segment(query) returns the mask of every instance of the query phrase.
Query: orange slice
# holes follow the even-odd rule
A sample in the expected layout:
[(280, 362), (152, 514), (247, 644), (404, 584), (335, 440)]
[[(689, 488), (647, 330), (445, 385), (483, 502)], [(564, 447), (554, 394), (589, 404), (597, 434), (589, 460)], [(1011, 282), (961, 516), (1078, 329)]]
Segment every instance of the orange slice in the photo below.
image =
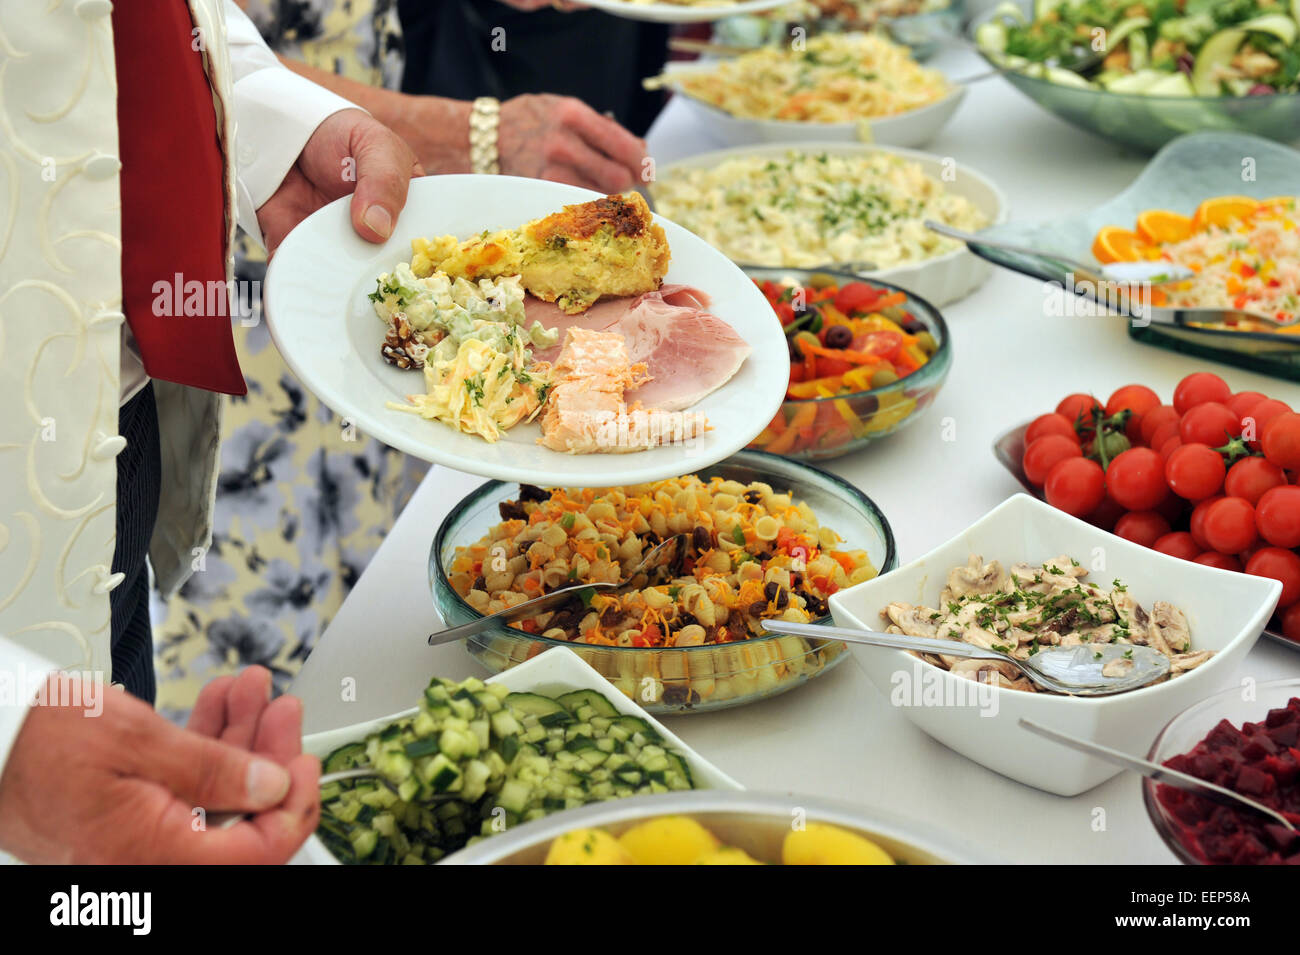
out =
[(1223, 196), (1205, 200), (1195, 211), (1192, 221), (1193, 228), (1199, 230), (1212, 226), (1226, 227), (1239, 220), (1246, 218), (1260, 206), (1259, 201), (1245, 196)]
[(1190, 237), (1192, 230), (1192, 220), (1188, 217), (1168, 210), (1154, 209), (1142, 212), (1137, 218), (1137, 232), (1147, 243), (1156, 244), (1180, 242)]
[(1115, 226), (1105, 226), (1097, 233), (1092, 246), (1092, 252), (1099, 262), (1106, 264), (1119, 261), (1137, 261), (1143, 258), (1148, 244), (1137, 233)]

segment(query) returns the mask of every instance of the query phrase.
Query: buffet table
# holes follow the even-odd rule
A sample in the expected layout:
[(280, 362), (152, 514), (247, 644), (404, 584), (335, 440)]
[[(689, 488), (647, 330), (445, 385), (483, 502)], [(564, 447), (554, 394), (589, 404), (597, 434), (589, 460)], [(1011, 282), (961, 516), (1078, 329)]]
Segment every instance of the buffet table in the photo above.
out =
[[(1074, 799), (1054, 796), (1006, 779), (947, 749), (918, 730), (877, 691), (851, 658), (815, 682), (767, 701), (717, 713), (667, 718), (665, 722), (703, 756), (752, 790), (811, 794), (882, 807), (955, 833), (994, 861), (1052, 863), (1173, 863), (1142, 805), (1138, 776), (1125, 773)], [(1140, 381), (1168, 398), (1178, 380), (1192, 370), (1215, 370), (1236, 390), (1256, 389), (1300, 407), (1300, 386), (1134, 343), (1120, 318), (1047, 316), (1044, 289), (1032, 280), (1000, 270), (974, 295), (942, 309), (950, 327), (955, 357), (950, 377), (929, 411), (910, 429), (827, 466), (871, 496), (889, 518), (904, 564), (946, 540), (1021, 488), (990, 453), (992, 440), (1010, 427), (1049, 410), (1072, 390), (1106, 396), (1119, 385)], [(483, 672), (460, 645), (428, 648), (425, 637), (441, 626), (427, 588), (427, 559), (432, 538), (446, 512), (483, 479), (434, 466), (306, 662), (292, 689), (305, 701), (305, 730), (313, 733), (384, 715), (410, 706), (433, 674), (456, 678)], [(975, 83), (953, 121), (927, 149), (992, 177), (1008, 196), (1012, 221), (1041, 221), (1082, 211), (1119, 192), (1147, 162), (1046, 114), (996, 77)], [(658, 165), (724, 146), (678, 102), (666, 108), (647, 139)], [(1262, 640), (1233, 678), (1263, 681), (1300, 674), (1300, 653)], [(955, 79), (982, 73), (982, 61), (963, 51), (948, 51), (932, 62)], [(1129, 750), (1144, 755), (1159, 726), (1135, 726)]]

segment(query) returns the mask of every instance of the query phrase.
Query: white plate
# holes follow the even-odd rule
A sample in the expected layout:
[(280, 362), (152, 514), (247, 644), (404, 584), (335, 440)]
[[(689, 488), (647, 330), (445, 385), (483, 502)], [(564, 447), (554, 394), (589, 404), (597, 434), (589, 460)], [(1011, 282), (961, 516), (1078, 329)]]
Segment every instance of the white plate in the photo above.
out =
[[(709, 152), (665, 166), (658, 171), (657, 180), (668, 180), (675, 172), (699, 168), (711, 168), (729, 159), (747, 157), (783, 157), (789, 151), (846, 155), (886, 152), (917, 163), (927, 175), (942, 181), (946, 189), (971, 201), (989, 220), (990, 225), (1002, 224), (1007, 218), (1007, 200), (1001, 190), (987, 177), (963, 163), (953, 163), (951, 159), (909, 149), (861, 143), (827, 142), (800, 142), (734, 148)], [(982, 285), (992, 271), (990, 264), (972, 253), (963, 245), (957, 249), (940, 256), (868, 272), (864, 276), (894, 283), (939, 306), (961, 299)], [(790, 263), (752, 263), (780, 267), (795, 267)]]
[(665, 282), (692, 285), (711, 296), (710, 311), (730, 324), (754, 349), (734, 378), (690, 409), (707, 414), (712, 430), (685, 443), (626, 454), (566, 455), (538, 446), (539, 424), (516, 426), (495, 443), (385, 406), (423, 388), (423, 376), (387, 365), (379, 354), (384, 329), (367, 298), (380, 274), (409, 259), (411, 238), (452, 234), (464, 239), (485, 229), (511, 228), (569, 205), (598, 198), (595, 192), (556, 183), (504, 176), (448, 175), (415, 179), (392, 239), (379, 247), (357, 237), (350, 224), (348, 198), (337, 200), (306, 219), (284, 240), (268, 268), (264, 300), (270, 332), (293, 372), (321, 401), (360, 430), (393, 447), (426, 460), (487, 477), (547, 485), (611, 486), (666, 479), (715, 463), (747, 445), (768, 423), (780, 406), (789, 377), (786, 339), (759, 289), (723, 255), (685, 229), (657, 217), (668, 237), (672, 258)]
[(1168, 721), (1193, 703), (1230, 684), (1234, 672), (1264, 628), (1282, 589), (1278, 581), (1209, 567), (1168, 556), (1110, 534), (1022, 493), (1004, 502), (960, 534), (923, 557), (878, 578), (833, 594), (828, 603), (837, 625), (871, 629), (881, 627), (880, 610), (893, 601), (935, 607), (950, 569), (965, 564), (972, 553), (1009, 566), (1020, 561), (1039, 562), (1066, 554), (1090, 569), (1087, 579), (1108, 590), (1118, 578), (1145, 609), (1162, 599), (1182, 609), (1189, 620), (1192, 649), (1214, 649), (1215, 655), (1195, 669), (1164, 683), (1104, 698), (1072, 697), (1007, 689), (978, 685), (900, 651), (866, 646), (850, 647), (863, 669), (889, 701), (922, 730), (962, 755), (1017, 781), (1066, 797), (1082, 793), (1121, 772), (1117, 767), (1042, 738), (1017, 725), (1022, 716), (1062, 732), (1141, 756)]
[[(486, 679), (484, 683), (504, 685), (513, 692), (532, 692), (552, 696), (578, 689), (590, 689), (602, 694), (621, 714), (634, 716), (644, 720), (688, 763), (697, 789), (741, 791), (744, 787), (693, 751), (677, 736), (606, 680), (572, 651), (556, 647), (506, 671)], [(367, 734), (381, 729), (396, 720), (417, 713), (415, 707), (380, 718), (306, 736), (303, 741), (303, 751), (323, 758), (338, 747), (364, 739)], [(292, 860), (298, 864), (340, 864), (314, 834)]]
[[(965, 86), (955, 85), (944, 97), (931, 103), (894, 115), (848, 122), (818, 122), (747, 118), (734, 115), (685, 91), (672, 87), (723, 141), (732, 146), (771, 143), (829, 142), (864, 143), (908, 147), (925, 146), (935, 138), (957, 109), (966, 93)], [(692, 70), (707, 71), (707, 68), (690, 66), (673, 70), (671, 75)]]
[(688, 5), (661, 2), (648, 4), (630, 3), (623, 0), (580, 0), (585, 5), (622, 18), (647, 22), (676, 23), (710, 22), (734, 15), (759, 12), (790, 4), (791, 0), (742, 0), (737, 3)]

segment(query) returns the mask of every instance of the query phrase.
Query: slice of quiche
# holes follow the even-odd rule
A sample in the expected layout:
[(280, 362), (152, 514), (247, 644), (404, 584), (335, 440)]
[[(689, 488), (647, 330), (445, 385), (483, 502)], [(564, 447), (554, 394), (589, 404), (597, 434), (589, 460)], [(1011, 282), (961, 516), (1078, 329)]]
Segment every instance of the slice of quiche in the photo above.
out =
[(569, 315), (582, 312), (603, 296), (631, 296), (658, 289), (668, 268), (670, 252), (664, 230), (654, 221), (643, 197), (635, 192), (564, 207), (562, 211), (528, 223), (517, 229), (486, 233), (460, 243), (452, 236), (413, 240), (412, 268), (417, 276), (427, 276), (435, 270), (472, 280), (520, 275), (523, 287), (535, 297), (556, 304)]

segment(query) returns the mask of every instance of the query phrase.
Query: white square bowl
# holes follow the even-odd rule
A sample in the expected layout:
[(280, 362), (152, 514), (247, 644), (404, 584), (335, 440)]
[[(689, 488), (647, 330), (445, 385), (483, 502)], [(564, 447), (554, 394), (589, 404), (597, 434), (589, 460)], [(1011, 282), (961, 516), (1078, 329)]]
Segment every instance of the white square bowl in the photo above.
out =
[(1068, 697), (978, 685), (899, 650), (851, 645), (858, 662), (875, 684), (919, 728), (957, 752), (1005, 776), (1052, 793), (1073, 797), (1120, 773), (1118, 768), (1034, 735), (1017, 724), (1022, 716), (1058, 730), (1141, 756), (1166, 722), (1195, 702), (1225, 687), (1230, 675), (1264, 629), (1282, 590), (1278, 581), (1213, 568), (1170, 557), (1103, 531), (1023, 493), (1012, 497), (945, 544), (901, 568), (833, 595), (828, 603), (837, 625), (882, 630), (881, 610), (893, 601), (936, 607), (950, 569), (965, 564), (973, 553), (1008, 567), (1020, 561), (1037, 563), (1066, 554), (1090, 569), (1087, 579), (1106, 589), (1118, 578), (1144, 608), (1164, 599), (1183, 610), (1189, 622), (1193, 649), (1212, 649), (1216, 654), (1198, 668), (1164, 683), (1105, 698)]
[[(678, 737), (610, 683), (572, 651), (559, 647), (550, 649), (528, 661), (485, 680), (489, 684), (502, 684), (513, 692), (529, 692), (552, 696), (578, 689), (589, 689), (601, 693), (621, 714), (634, 716), (646, 721), (663, 739), (667, 746), (679, 753), (687, 762), (697, 789), (744, 790), (741, 785), (693, 751)], [(418, 706), (391, 715), (303, 737), (303, 751), (323, 758), (340, 746), (364, 739), (368, 734), (382, 729), (396, 720), (414, 715)], [(294, 864), (340, 864), (314, 834), (293, 859)]]

